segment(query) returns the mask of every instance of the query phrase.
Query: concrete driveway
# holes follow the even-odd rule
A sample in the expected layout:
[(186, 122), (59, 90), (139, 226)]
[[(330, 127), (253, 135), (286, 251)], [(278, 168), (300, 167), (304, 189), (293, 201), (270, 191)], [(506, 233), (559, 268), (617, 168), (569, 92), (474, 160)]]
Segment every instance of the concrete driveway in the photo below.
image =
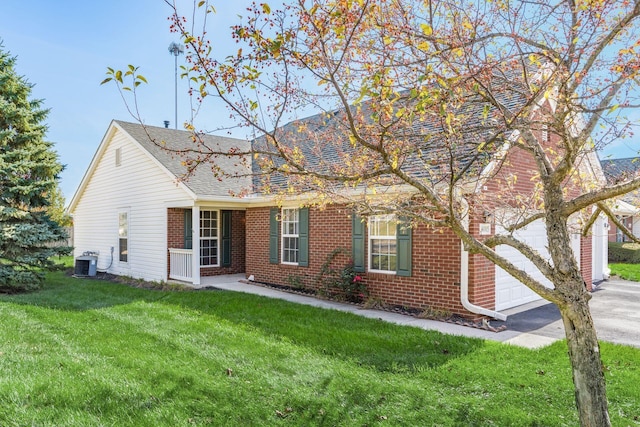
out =
[[(593, 293), (593, 297), (590, 302), (590, 306), (599, 340), (633, 346), (640, 347), (640, 283), (613, 278), (601, 283)], [(565, 338), (564, 329), (558, 309), (552, 304), (545, 301), (530, 304), (504, 312), (509, 315), (506, 323), (508, 331), (521, 333), (505, 341), (530, 347), (537, 340), (541, 346), (554, 340)]]

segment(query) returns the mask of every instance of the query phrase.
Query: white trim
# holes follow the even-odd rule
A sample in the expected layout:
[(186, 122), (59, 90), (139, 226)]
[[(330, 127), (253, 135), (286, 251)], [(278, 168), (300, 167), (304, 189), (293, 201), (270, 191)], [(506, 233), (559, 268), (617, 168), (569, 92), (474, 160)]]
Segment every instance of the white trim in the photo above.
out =
[[(131, 223), (130, 208), (121, 208), (117, 210), (117, 231), (118, 229), (117, 238), (117, 262), (121, 265), (129, 266), (131, 259), (131, 239), (130, 231), (131, 227)], [(120, 244), (121, 240), (126, 240), (126, 261), (121, 260), (121, 251)], [(121, 229), (121, 217), (123, 214), (126, 222), (126, 231)], [(122, 235), (123, 230), (126, 234)]]
[[(202, 237), (200, 234), (199, 239), (199, 243), (197, 253), (198, 260), (200, 263), (200, 267), (203, 268), (220, 267), (221, 263), (220, 260), (221, 252), (220, 247), (221, 217), (219, 209), (210, 209), (202, 206), (199, 210), (199, 221), (203, 221), (202, 216), (203, 212), (215, 212), (215, 220), (216, 224), (215, 231), (215, 236)], [(215, 264), (209, 264), (203, 265), (201, 262), (202, 254), (201, 256), (202, 246), (202, 240), (212, 241), (216, 240), (216, 256), (215, 256), (217, 263)], [(203, 230), (202, 226), (203, 225), (199, 224), (199, 233), (201, 234)], [(210, 227), (207, 229), (212, 230), (212, 228)]]
[[(288, 265), (292, 265), (299, 266), (300, 246), (299, 248), (300, 239), (299, 235), (300, 229), (300, 210), (297, 208), (283, 207), (280, 211), (280, 256), (281, 264)], [(284, 261), (285, 257), (285, 243), (284, 245), (285, 238), (293, 238), (297, 239), (298, 245), (296, 252), (296, 262)], [(295, 226), (297, 233), (285, 233), (285, 223), (290, 224), (295, 224)], [(290, 211), (294, 212), (294, 220), (285, 221), (285, 211)]]
[[(371, 231), (375, 227), (372, 227), (372, 222), (391, 222), (396, 224), (396, 217), (392, 214), (386, 214), (384, 215), (374, 215), (369, 217), (367, 223), (367, 231), (368, 251), (367, 264), (368, 272), (395, 275), (397, 274), (397, 264), (398, 260), (397, 245), (397, 233), (394, 228), (394, 235), (372, 235)], [(372, 243), (373, 240), (386, 240), (395, 242), (395, 246), (396, 270), (381, 270), (372, 268), (372, 254), (373, 256)], [(392, 255), (390, 252), (388, 256)]]
[(640, 214), (640, 209), (623, 200), (616, 200), (613, 209), (612, 208), (613, 213), (619, 216), (634, 216)]
[(192, 285), (199, 285), (201, 277), (199, 249), (200, 247), (200, 206), (194, 205), (192, 208), (192, 246), (194, 253), (192, 257)]
[[(168, 249), (168, 210), (165, 208), (163, 211), (163, 221), (166, 230), (163, 235), (163, 247)], [(169, 257), (163, 257), (163, 271), (162, 275), (164, 282), (168, 281), (169, 277), (169, 267), (170, 259), (166, 259)]]

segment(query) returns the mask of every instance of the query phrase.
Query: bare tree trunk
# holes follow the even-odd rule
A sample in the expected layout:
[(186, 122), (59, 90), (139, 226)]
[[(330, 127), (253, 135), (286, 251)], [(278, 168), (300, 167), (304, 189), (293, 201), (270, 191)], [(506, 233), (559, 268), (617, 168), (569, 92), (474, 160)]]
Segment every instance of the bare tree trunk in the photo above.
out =
[(560, 309), (565, 329), (575, 391), (575, 399), (581, 427), (602, 427), (611, 426), (608, 411), (608, 405), (606, 395), (606, 387), (598, 340), (588, 305), (589, 294), (583, 292), (578, 298)]
[(589, 302), (591, 296), (585, 288), (582, 276), (570, 245), (571, 239), (567, 223), (568, 218), (562, 215), (562, 186), (549, 180), (545, 184), (546, 221), (549, 250), (556, 272), (555, 290), (559, 298), (555, 303), (559, 307), (563, 320), (572, 370), (576, 404), (581, 427), (611, 427), (609, 416), (604, 374), (595, 327), (590, 313)]

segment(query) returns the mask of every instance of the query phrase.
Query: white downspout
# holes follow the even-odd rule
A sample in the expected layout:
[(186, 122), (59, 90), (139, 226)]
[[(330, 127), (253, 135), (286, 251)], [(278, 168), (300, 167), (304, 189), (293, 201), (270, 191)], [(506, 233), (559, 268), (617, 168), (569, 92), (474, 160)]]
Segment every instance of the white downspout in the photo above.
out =
[[(469, 254), (464, 246), (464, 242), (461, 240), (461, 302), (464, 308), (472, 313), (484, 315), (503, 321), (507, 320), (507, 315), (473, 304), (469, 300), (469, 296), (468, 292), (469, 288)], [(469, 232), (469, 209), (467, 201), (461, 196), (461, 201), (465, 209), (465, 212), (462, 219), (462, 223), (465, 231)]]

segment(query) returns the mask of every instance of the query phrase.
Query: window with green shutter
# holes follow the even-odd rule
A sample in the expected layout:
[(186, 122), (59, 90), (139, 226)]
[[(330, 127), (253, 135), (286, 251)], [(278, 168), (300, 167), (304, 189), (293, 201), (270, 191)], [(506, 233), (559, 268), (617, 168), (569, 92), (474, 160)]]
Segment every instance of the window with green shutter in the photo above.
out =
[(283, 208), (280, 213), (280, 218), (281, 232), (280, 236), (281, 250), (281, 263), (302, 266), (308, 266), (309, 262), (309, 208)]
[[(398, 221), (394, 215), (376, 215), (370, 217), (367, 224), (368, 239), (368, 271), (393, 274), (400, 276), (412, 276), (412, 233), (408, 223), (402, 220)], [(354, 269), (358, 271), (364, 271), (364, 223), (354, 214), (353, 225), (353, 247)]]

